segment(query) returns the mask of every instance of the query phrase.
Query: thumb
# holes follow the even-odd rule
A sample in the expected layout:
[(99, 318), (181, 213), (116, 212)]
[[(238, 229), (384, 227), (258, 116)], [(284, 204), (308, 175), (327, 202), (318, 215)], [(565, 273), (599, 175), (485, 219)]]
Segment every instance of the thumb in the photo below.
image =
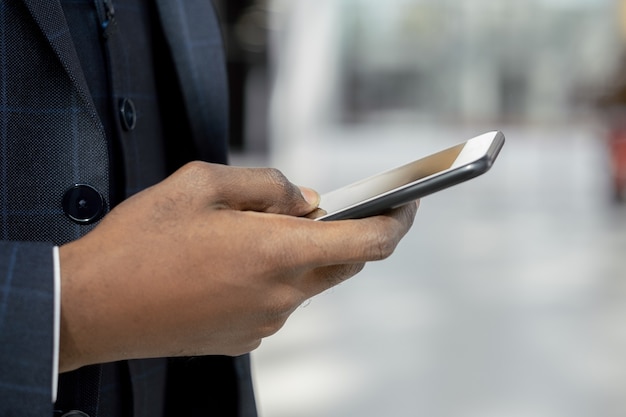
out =
[(313, 208), (314, 209), (318, 207), (320, 202), (320, 196), (318, 192), (312, 189), (307, 187), (299, 186), (300, 191), (303, 197)]
[(186, 167), (195, 184), (200, 186), (212, 204), (216, 203), (234, 210), (264, 212), (297, 216), (303, 216), (315, 210), (321, 198), (317, 192), (307, 187), (299, 187), (290, 182), (279, 170), (271, 168), (246, 168), (203, 163), (197, 163)]
[(253, 168), (251, 169), (239, 169), (238, 176), (234, 176), (230, 179), (235, 182), (226, 194), (228, 201), (228, 206), (233, 209), (264, 212), (297, 216), (303, 216), (312, 212), (318, 207), (320, 200), (319, 194), (311, 188), (293, 185), (279, 170), (268, 168)]

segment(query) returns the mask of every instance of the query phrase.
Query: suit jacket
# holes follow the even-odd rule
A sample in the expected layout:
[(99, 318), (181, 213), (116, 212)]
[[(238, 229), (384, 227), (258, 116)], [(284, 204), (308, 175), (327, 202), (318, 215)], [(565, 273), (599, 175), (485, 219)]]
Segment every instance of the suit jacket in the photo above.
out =
[[(47, 417), (51, 415), (53, 276), (52, 247), (77, 239), (95, 227), (97, 223), (76, 223), (65, 214), (63, 199), (74, 184), (87, 184), (102, 196), (103, 212), (110, 210), (111, 193), (109, 144), (86, 83), (62, 9), (57, 0), (14, 0), (0, 3), (0, 416)], [(193, 158), (226, 163), (227, 107), (226, 78), (221, 38), (215, 14), (209, 0), (155, 0), (170, 58), (177, 78), (182, 109), (172, 109), (186, 125), (185, 130), (191, 137), (194, 153), (181, 153), (181, 160)], [(118, 392), (130, 387), (136, 416), (154, 417), (151, 407), (155, 385), (167, 384), (166, 415), (223, 416), (254, 416), (255, 412), (248, 356), (237, 358), (213, 357), (183, 358), (156, 361), (132, 361), (125, 365), (129, 376), (128, 387), (114, 387)], [(80, 377), (75, 377), (76, 390), (80, 392)]]

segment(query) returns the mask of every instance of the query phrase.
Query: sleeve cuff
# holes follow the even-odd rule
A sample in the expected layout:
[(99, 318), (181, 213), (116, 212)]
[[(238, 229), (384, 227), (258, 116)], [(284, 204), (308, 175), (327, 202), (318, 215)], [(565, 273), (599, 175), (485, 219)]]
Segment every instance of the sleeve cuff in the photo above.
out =
[(59, 363), (60, 347), (60, 326), (61, 294), (61, 280), (59, 254), (59, 248), (55, 246), (53, 249), (54, 284), (53, 334), (52, 381), (52, 403), (56, 402), (58, 386)]

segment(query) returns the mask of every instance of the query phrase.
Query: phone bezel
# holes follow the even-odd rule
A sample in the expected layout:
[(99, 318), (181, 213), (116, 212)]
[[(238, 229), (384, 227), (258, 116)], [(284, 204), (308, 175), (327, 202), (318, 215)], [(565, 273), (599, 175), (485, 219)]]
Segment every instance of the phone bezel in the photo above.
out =
[[(439, 152), (444, 152), (455, 147), (464, 146), (449, 168), (389, 190), (361, 201), (325, 214), (315, 219), (321, 221), (368, 217), (399, 206), (478, 176), (488, 171), (501, 150), (505, 140), (502, 131), (490, 131)], [(369, 177), (321, 195), (320, 206), (323, 210), (324, 197), (332, 193), (340, 193), (347, 188), (359, 186), (373, 179), (413, 164), (418, 161), (424, 160), (437, 154), (438, 152), (404, 165)]]

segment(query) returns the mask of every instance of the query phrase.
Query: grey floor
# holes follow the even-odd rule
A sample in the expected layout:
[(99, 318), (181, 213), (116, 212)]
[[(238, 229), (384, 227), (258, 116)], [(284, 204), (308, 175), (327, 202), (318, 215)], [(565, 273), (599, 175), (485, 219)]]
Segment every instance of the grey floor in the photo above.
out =
[[(612, 204), (605, 150), (599, 131), (591, 127), (541, 128), (502, 127), (508, 141), (492, 170), (481, 178), (423, 199), (414, 227), (390, 259), (369, 265), (359, 276), (315, 298), (295, 312), (280, 333), (265, 340), (253, 356), (256, 389), (261, 417), (384, 417), (415, 416), (438, 417), (619, 417), (626, 415), (626, 208)], [(312, 143), (295, 146), (292, 154), (264, 159), (235, 154), (234, 165), (279, 165), (293, 181), (325, 191), (455, 143), (489, 128), (394, 127), (363, 127), (334, 131)]]

